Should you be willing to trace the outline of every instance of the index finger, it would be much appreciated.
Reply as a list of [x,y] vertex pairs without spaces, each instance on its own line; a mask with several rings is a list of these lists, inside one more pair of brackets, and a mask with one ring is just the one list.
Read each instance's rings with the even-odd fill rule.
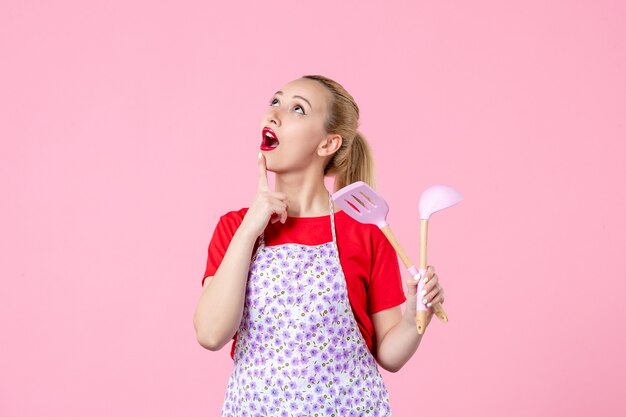
[[269,185],[267,176],[265,156],[259,150],[258,159],[259,173],[258,188],[264,190],[269,190]]

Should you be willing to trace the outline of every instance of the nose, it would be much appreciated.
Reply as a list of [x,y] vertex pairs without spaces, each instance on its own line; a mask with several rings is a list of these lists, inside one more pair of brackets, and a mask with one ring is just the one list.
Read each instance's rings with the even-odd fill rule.
[[267,113],[266,117],[266,121],[271,124],[278,126],[281,124],[279,115],[278,108],[274,107],[270,107],[270,108]]

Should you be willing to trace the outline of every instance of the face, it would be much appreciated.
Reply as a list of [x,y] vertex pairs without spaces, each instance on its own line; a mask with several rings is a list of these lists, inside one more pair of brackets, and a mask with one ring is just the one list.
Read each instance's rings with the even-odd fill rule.
[[[302,170],[310,167],[312,163],[322,165],[325,159],[337,149],[341,139],[338,135],[328,134],[325,130],[324,125],[331,93],[318,81],[307,79],[297,79],[284,86],[270,98],[267,110],[261,122],[261,143],[260,148],[266,157],[267,169],[277,173]],[[277,141],[267,137],[272,135]]]

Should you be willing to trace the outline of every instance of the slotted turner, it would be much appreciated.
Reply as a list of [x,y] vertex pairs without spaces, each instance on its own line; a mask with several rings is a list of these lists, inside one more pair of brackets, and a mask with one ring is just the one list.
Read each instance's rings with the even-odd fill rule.
[[[393,234],[386,220],[389,208],[385,200],[366,183],[362,181],[357,181],[339,190],[332,195],[333,201],[352,218],[362,223],[375,225],[381,229],[394,248],[412,277],[419,278],[417,294],[419,299],[424,285],[422,279],[425,275],[426,266],[419,265],[423,272],[418,271],[414,264],[408,257]],[[428,307],[419,301],[416,306],[417,312],[416,318],[418,333],[423,334],[427,325]],[[447,323],[448,319],[442,306],[438,303],[433,305],[434,312],[440,320]],[[425,254],[425,246],[419,249]],[[425,260],[425,256],[419,258]]]

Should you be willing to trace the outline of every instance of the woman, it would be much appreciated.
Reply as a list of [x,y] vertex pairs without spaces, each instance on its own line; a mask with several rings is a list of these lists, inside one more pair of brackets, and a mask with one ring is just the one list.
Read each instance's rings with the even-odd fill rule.
[[[199,343],[208,350],[219,350],[233,338],[231,354],[235,362],[222,409],[222,416],[299,416],[304,415],[337,416],[390,416],[389,396],[376,364],[391,372],[396,372],[410,359],[421,341],[416,325],[417,281],[407,278],[408,295],[404,296],[397,257],[390,243],[376,226],[360,224],[335,207],[324,183],[324,175],[335,175],[335,190],[361,179],[374,187],[373,164],[369,147],[357,129],[359,110],[351,95],[338,83],[323,76],[305,76],[287,84],[271,98],[268,109],[262,120],[258,191],[250,207],[227,213],[220,218],[210,243],[202,293],[194,314],[194,324]],[[426,275],[426,294],[420,294],[420,302],[431,304],[444,301],[444,295],[433,267],[429,266]],[[275,172],[275,192],[269,188],[266,170]],[[400,305],[407,302],[403,315]]]

